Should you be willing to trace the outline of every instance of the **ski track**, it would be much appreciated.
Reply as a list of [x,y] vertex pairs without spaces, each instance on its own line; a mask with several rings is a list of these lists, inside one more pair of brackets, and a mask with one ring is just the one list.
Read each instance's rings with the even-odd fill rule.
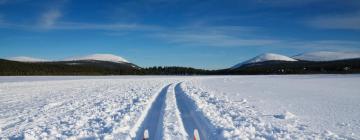
[[265,115],[254,107],[249,105],[246,100],[232,101],[216,93],[202,89],[197,78],[153,78],[143,79],[95,79],[19,82],[8,82],[0,83],[0,139],[119,139],[133,139],[138,140],[143,138],[144,129],[148,129],[150,139],[174,139],[178,140],[185,139],[193,139],[194,129],[198,129],[201,140],[224,139],[354,139],[329,132],[317,133],[312,131],[297,118],[293,118],[291,113],[284,116],[271,116]]
[[175,93],[175,84],[172,84],[169,88],[166,97],[165,105],[165,109],[163,111],[164,118],[163,123],[163,139],[166,140],[172,139],[173,140],[180,140],[191,139],[192,133],[188,134],[185,130],[185,129],[181,115],[185,114],[181,114],[177,105],[177,99]]
[[194,101],[198,110],[209,120],[211,125],[213,125],[216,130],[218,137],[215,139],[356,139],[349,137],[335,134],[331,132],[316,133],[306,128],[308,127],[300,122],[302,121],[290,117],[290,115],[278,116],[284,120],[280,120],[271,116],[264,115],[256,110],[256,108],[248,105],[246,100],[237,102],[233,102],[229,100],[224,96],[216,95],[210,91],[206,91],[196,86],[198,81],[188,81],[181,84],[179,89],[181,89],[186,96]]
[[191,135],[192,136],[187,139],[192,139],[193,133],[194,133],[194,129],[198,129],[199,131],[200,139],[204,140],[219,139],[217,133],[212,125],[210,124],[208,119],[198,110],[196,105],[194,101],[186,95],[181,88],[180,83],[175,86],[176,101],[178,108],[181,114],[182,119],[187,133]]
[[135,140],[139,140],[143,139],[143,135],[145,130],[148,129],[149,134],[149,138],[154,140],[163,138],[162,137],[162,127],[163,113],[166,96],[168,89],[170,85],[167,85],[167,86],[163,88],[159,94],[153,102],[150,109],[149,109],[147,113],[145,113],[146,115],[145,119],[142,122],[140,128],[137,129]]
[[[131,129],[149,104],[149,100],[167,81],[150,79],[150,80],[82,80],[42,82],[32,82],[4,83],[0,84],[0,129],[0,139],[46,139],[87,138],[113,138],[113,134],[129,134]],[[115,135],[120,138],[126,136],[119,135]]]

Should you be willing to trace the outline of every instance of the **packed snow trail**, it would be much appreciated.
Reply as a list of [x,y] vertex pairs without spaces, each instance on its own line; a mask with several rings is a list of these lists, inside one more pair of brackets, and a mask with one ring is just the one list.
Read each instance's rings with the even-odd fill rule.
[[172,84],[169,88],[166,96],[165,107],[163,115],[164,115],[163,126],[163,139],[166,140],[179,140],[192,139],[187,137],[190,136],[192,136],[186,133],[181,117],[181,115],[176,102],[175,89],[174,91],[175,84]]
[[88,139],[124,138],[128,137],[131,131],[144,112],[144,108],[151,104],[150,99],[158,94],[159,89],[173,80],[159,79],[161,80],[151,79],[116,79],[110,80],[98,79],[88,80],[72,80],[24,82],[0,83],[0,139],[65,139],[72,138],[79,139],[83,138]]
[[163,112],[166,94],[170,85],[167,85],[167,86],[163,88],[152,104],[150,109],[148,111],[145,118],[141,124],[140,128],[137,130],[135,140],[139,140],[143,139],[145,129],[146,130],[147,129],[149,133],[149,138],[151,139],[158,140],[162,138],[162,128]]
[[186,131],[191,136],[187,139],[193,139],[193,134],[195,129],[198,129],[200,137],[201,140],[205,140],[218,139],[216,132],[213,127],[209,122],[197,109],[198,108],[194,102],[193,100],[186,96],[186,94],[181,90],[180,83],[176,85],[175,90],[176,98],[176,102],[181,114],[181,117],[183,121]]
[[[182,90],[184,94],[177,94],[190,99],[191,100],[184,100],[184,102],[192,100],[195,108],[197,106],[199,116],[203,116],[208,119],[211,125],[215,127],[216,137],[212,137],[210,138],[221,139],[353,139],[349,137],[335,134],[329,131],[320,133],[315,132],[307,128],[301,121],[296,118],[291,117],[291,114],[283,116],[277,117],[270,115],[266,115],[259,111],[254,107],[249,105],[245,99],[239,102],[233,102],[225,97],[213,92],[204,90],[198,87],[197,81],[187,81],[178,85],[177,92]],[[199,128],[200,137],[202,132],[203,128]],[[187,123],[185,123],[184,121],[185,127],[188,127]],[[182,110],[180,105],[179,104],[180,111]],[[207,132],[211,132],[209,129]],[[181,103],[182,101],[177,102]]]
[[[255,94],[253,90],[261,93],[261,88],[254,88],[251,84],[247,84],[243,80],[249,81],[246,76],[232,77],[223,76],[220,84],[218,77],[106,77],[74,77],[72,81],[67,77],[49,80],[42,77],[37,82],[27,76],[25,81],[18,81],[24,78],[15,78],[10,82],[2,81],[0,76],[0,139],[122,139],[127,140],[139,138],[144,135],[144,128],[148,129],[151,140],[156,139],[193,139],[194,129],[198,129],[201,139],[359,139],[358,134],[359,119],[357,111],[358,105],[358,76],[351,75],[344,78],[333,80],[334,88],[340,89],[324,95],[339,95],[337,96],[321,96],[315,100],[337,97],[336,100],[342,99],[342,102],[328,103],[324,102],[324,105],[332,105],[331,109],[335,109],[335,113],[341,109],[346,109],[348,113],[339,116],[354,122],[348,124],[352,129],[349,135],[334,133],[331,128],[327,131],[314,131],[298,116],[307,114],[288,112],[281,114],[270,114],[260,109],[261,105],[251,104],[255,101],[246,96],[230,96],[226,94],[228,88],[244,94],[248,94],[261,99],[269,99],[269,97]],[[290,99],[290,93],[302,91],[295,88],[289,89],[286,84],[278,87],[281,88],[287,87],[288,91],[278,95],[284,100]],[[319,83],[331,80],[319,74],[320,81],[314,80],[314,76],[298,76],[310,80],[305,82]],[[274,86],[268,83],[262,83],[264,76],[256,76],[261,80],[253,83],[263,86]],[[307,92],[302,92],[306,103],[315,97]],[[306,87],[318,91],[323,91],[323,86],[319,87],[317,83]],[[210,82],[216,88],[222,87],[221,91],[204,86],[204,81]],[[310,106],[319,109],[319,114],[323,113],[321,108],[310,102],[306,107]],[[281,80],[270,75],[270,82]],[[288,80],[295,76],[280,76]],[[278,91],[270,88],[265,91],[272,92]],[[286,110],[292,106],[281,106]],[[332,124],[321,123],[326,127]],[[235,80],[236,84],[231,84],[231,80]],[[338,96],[345,96],[346,100]],[[344,87],[348,90],[340,90]]]

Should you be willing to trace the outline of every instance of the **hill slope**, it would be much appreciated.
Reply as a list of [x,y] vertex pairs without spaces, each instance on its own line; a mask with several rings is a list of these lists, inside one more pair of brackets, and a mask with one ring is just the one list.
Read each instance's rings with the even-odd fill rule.
[[44,62],[49,61],[49,60],[38,58],[29,57],[25,56],[18,56],[16,57],[12,57],[7,59],[9,60],[21,62]]
[[338,60],[355,59],[360,58],[360,52],[336,52],[324,51],[321,51],[317,52],[313,52],[301,54],[297,55],[292,58],[305,61],[333,61]]
[[126,59],[122,58],[122,57],[111,54],[93,54],[91,55],[84,56],[80,57],[76,57],[67,59],[64,60],[67,61],[71,61],[88,60],[92,60],[105,61],[119,63],[129,63]]
[[298,61],[294,59],[283,55],[271,53],[265,53],[248,60],[238,64],[232,67],[232,69],[235,69],[245,65],[257,63],[269,61]]
[[136,65],[131,63],[118,63],[106,61],[90,60],[68,61],[46,62],[34,62],[30,63],[26,62],[20,62],[0,59],[0,75],[115,75],[134,74],[138,74],[141,68]]

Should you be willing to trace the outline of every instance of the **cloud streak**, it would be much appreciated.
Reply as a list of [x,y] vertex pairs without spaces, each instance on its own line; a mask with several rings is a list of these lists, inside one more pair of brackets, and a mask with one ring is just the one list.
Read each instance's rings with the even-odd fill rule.
[[217,47],[257,47],[293,49],[316,50],[359,50],[360,41],[342,40],[316,40],[288,39],[272,37],[261,37],[261,27],[233,26],[197,26],[193,27],[191,26],[189,27],[183,27],[171,30],[167,32],[161,32],[157,34],[151,34],[152,36],[162,40],[171,44],[187,46],[194,46]]
[[306,23],[312,27],[324,29],[342,29],[359,30],[360,28],[360,12],[357,13],[352,15],[342,15],[330,16],[318,17],[310,20]]
[[9,0],[0,0],[0,5],[6,4],[8,1]]
[[101,24],[84,23],[74,22],[59,22],[59,23],[54,25],[52,28],[52,29],[61,30],[98,30],[117,31],[127,30],[138,31],[152,31],[156,30],[156,31],[164,29],[162,27],[158,26],[149,25],[132,23],[119,23]]
[[45,29],[49,31],[54,30],[100,30],[117,32],[120,31],[159,31],[164,30],[164,27],[153,25],[149,25],[133,23],[112,23],[106,24],[98,23],[94,24],[94,23],[72,22],[64,22],[59,20],[60,16],[61,18],[61,13],[58,11],[50,11],[48,12],[43,14],[43,16],[42,16],[37,24],[20,24],[5,22],[5,20],[2,20],[2,17],[0,13],[0,28],[19,29],[23,30],[38,31],[42,31]]
[[46,12],[41,16],[39,24],[45,28],[50,28],[55,25],[57,21],[62,15],[61,11],[58,9],[52,9]]
[[169,43],[173,44],[177,44],[189,46],[199,46],[220,47],[233,47],[252,46],[264,46],[274,44],[278,42],[278,40],[268,39],[255,39],[257,38],[249,39],[244,38],[223,34],[214,34],[192,33],[188,33],[182,32],[184,33],[171,33],[159,34],[156,36],[166,41]]
[[149,36],[154,37],[170,44],[189,46],[197,46],[220,47],[232,47],[255,46],[264,46],[276,43],[279,40],[264,38],[256,37],[255,35],[259,28],[251,26],[234,26],[228,25],[230,26],[224,25],[213,26],[203,25],[197,25],[193,26],[185,26],[173,28],[168,28],[160,32],[156,32],[149,35]]

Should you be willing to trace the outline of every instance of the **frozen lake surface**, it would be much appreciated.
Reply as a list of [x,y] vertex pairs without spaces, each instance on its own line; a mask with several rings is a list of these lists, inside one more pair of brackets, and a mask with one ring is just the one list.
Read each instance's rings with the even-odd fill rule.
[[100,138],[141,139],[145,130],[148,129],[150,139],[192,139],[194,129],[198,129],[201,138],[214,139],[253,139],[257,138],[272,139],[360,139],[360,75],[301,75],[269,76],[60,76],[0,77],[0,139],[33,138],[37,139],[68,138]]

